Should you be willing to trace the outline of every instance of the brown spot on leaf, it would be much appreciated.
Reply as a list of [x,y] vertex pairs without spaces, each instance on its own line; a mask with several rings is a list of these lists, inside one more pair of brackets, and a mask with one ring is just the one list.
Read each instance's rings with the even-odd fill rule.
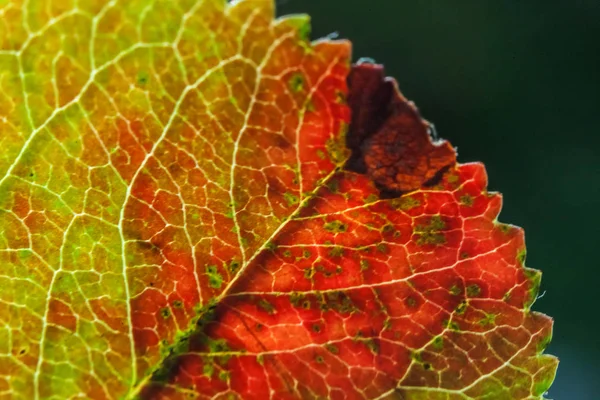
[[423,120],[414,104],[402,96],[394,79],[385,77],[383,67],[377,64],[354,64],[348,80],[349,88],[348,103],[352,112],[352,120],[347,137],[347,145],[353,153],[345,166],[348,170],[368,174],[383,191],[387,198],[433,184],[444,170],[456,163],[456,153],[447,141],[434,140],[431,135],[432,127],[427,121]]

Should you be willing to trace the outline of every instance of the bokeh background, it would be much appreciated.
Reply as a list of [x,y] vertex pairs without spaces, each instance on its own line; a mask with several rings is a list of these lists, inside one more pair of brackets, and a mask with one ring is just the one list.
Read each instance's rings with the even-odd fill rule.
[[483,160],[487,167],[491,189],[503,192],[505,201],[500,220],[525,227],[528,250],[527,266],[543,270],[542,297],[533,306],[555,318],[554,339],[547,352],[558,356],[561,361],[555,382],[549,393],[550,398],[558,400],[600,400],[600,22],[600,0],[460,0],[278,0],[278,14],[309,13],[313,19],[313,39],[338,31],[341,38],[352,39],[354,58],[371,57],[384,64],[388,75],[396,77],[405,96],[414,101],[425,118],[434,123],[440,136],[451,141],[458,149],[460,162]]

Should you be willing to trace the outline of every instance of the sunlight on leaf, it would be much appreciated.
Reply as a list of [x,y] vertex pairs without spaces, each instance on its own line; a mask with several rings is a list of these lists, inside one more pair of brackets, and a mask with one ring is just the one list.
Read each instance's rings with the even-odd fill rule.
[[350,42],[326,39],[309,43],[310,21],[303,14],[275,19],[273,0],[93,1],[12,0],[0,3],[0,359],[0,394],[21,399],[256,398],[540,399],[553,381],[558,360],[542,353],[551,339],[552,319],[529,310],[538,293],[541,273],[524,267],[525,247],[522,229],[496,221],[502,198],[486,191],[487,177],[482,164],[457,164],[449,142],[432,142],[427,124],[378,66],[351,65]]

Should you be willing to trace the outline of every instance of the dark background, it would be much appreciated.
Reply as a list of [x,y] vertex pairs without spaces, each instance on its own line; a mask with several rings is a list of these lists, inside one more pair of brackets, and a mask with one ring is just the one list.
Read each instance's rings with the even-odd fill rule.
[[353,42],[354,59],[370,57],[385,65],[387,74],[396,77],[405,96],[414,101],[425,118],[434,123],[440,136],[451,141],[458,149],[460,162],[483,161],[488,169],[491,190],[502,191],[505,201],[500,220],[525,227],[528,249],[527,266],[543,270],[542,293],[534,308],[555,318],[554,339],[547,352],[558,356],[561,361],[555,382],[548,397],[558,400],[591,400],[600,398],[600,263],[597,258],[600,247],[600,55],[600,0],[547,0],[543,1],[475,0],[448,1],[444,0],[279,0],[278,15],[302,12],[312,15],[314,39],[335,31]]

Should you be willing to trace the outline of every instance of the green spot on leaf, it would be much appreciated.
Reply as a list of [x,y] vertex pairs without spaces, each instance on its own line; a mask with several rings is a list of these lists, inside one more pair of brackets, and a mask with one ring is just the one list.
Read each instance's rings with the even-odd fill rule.
[[304,90],[304,86],[305,82],[304,76],[300,73],[294,73],[289,80],[288,84],[290,89],[294,93],[298,93]]
[[481,288],[476,284],[472,284],[468,286],[467,287],[466,291],[467,297],[475,297],[479,296],[481,292]]
[[220,370],[218,377],[221,381],[228,382],[230,378],[230,373],[227,371],[222,370],[221,372]]
[[285,192],[284,194],[284,198],[288,205],[288,206],[292,206],[298,204],[299,202],[299,197],[289,192]]
[[455,331],[459,331],[461,330],[459,324],[456,322],[449,320],[444,320],[442,323],[447,329]]
[[223,282],[223,278],[221,274],[219,273],[216,265],[208,265],[206,268],[206,275],[208,276],[209,282],[209,286],[213,288],[217,289],[221,288]]
[[150,79],[150,75],[145,71],[139,71],[137,77],[137,84],[140,86],[144,86],[148,83]]
[[296,292],[292,292],[289,296],[290,303],[295,307],[300,307],[305,297],[305,295],[301,293]]
[[456,296],[460,295],[462,291],[461,290],[459,286],[455,285],[452,285],[449,291],[451,295]]
[[333,220],[335,221],[331,221],[324,224],[324,229],[332,233],[342,233],[347,231],[347,225],[337,220]]
[[512,226],[508,224],[498,223],[497,222],[497,226],[500,231],[505,234],[508,234],[511,230]]
[[422,363],[422,353],[419,351],[412,351],[410,354],[411,359],[416,362],[418,363]]
[[420,201],[411,196],[406,195],[399,198],[391,200],[391,204],[393,208],[399,209],[403,211],[407,211],[413,208],[417,207],[421,205]]
[[315,268],[311,267],[304,269],[304,277],[309,280],[313,278],[316,272]]
[[480,325],[482,326],[486,326],[495,325],[495,320],[497,316],[496,314],[490,313],[486,313],[484,318],[482,318],[479,322]]
[[463,301],[456,307],[455,312],[460,315],[465,313],[464,312],[466,311],[468,304],[466,301]]
[[343,91],[337,90],[335,94],[336,94],[335,100],[337,104],[341,104],[343,105],[347,104],[346,100],[346,96]]
[[380,199],[379,198],[377,195],[370,193],[364,200],[364,201],[366,204],[370,204]]
[[333,179],[329,181],[328,181],[326,185],[330,192],[333,193],[337,193],[339,190],[339,182],[337,179]]
[[327,343],[329,344],[325,344],[325,347],[330,353],[335,354],[339,354],[339,349],[336,345]]
[[361,259],[360,263],[360,267],[361,271],[364,271],[368,270],[370,265],[368,261],[363,259]]
[[377,251],[384,254],[388,252],[388,246],[384,243],[378,243],[376,246]]
[[270,314],[275,314],[275,308],[270,302],[265,299],[260,299],[258,303],[257,304],[259,307],[260,308]]
[[459,176],[454,174],[450,174],[446,176],[448,177],[446,178],[448,183],[454,183],[458,182],[459,178]]
[[329,250],[328,255],[332,257],[339,257],[343,256],[344,252],[344,250],[343,248],[339,246],[335,246]]
[[460,203],[466,206],[470,207],[473,205],[474,201],[472,196],[467,194],[466,194],[460,197]]
[[209,378],[211,378],[213,375],[215,371],[215,366],[212,361],[213,360],[210,360],[203,365],[203,375]]
[[438,351],[442,350],[444,345],[444,340],[442,336],[436,336],[432,342],[432,348]]
[[225,339],[219,338],[220,339],[207,338],[206,340],[206,344],[208,348],[210,353],[219,353],[228,352],[231,350]]
[[379,354],[379,344],[373,339],[367,339],[366,341],[365,339],[365,344],[370,351],[374,354]]
[[337,137],[328,139],[326,142],[326,149],[330,159],[336,165],[340,166],[344,164],[350,155],[350,150],[346,147],[345,140],[345,131],[343,131]]
[[429,224],[425,225],[417,225],[414,229],[414,233],[418,235],[417,241],[416,241],[418,245],[440,245],[446,243],[446,239],[444,234],[439,232],[445,228],[445,224],[440,215],[435,215],[430,218]]
[[230,273],[236,273],[240,267],[241,266],[240,262],[236,260],[232,260],[227,267]]

